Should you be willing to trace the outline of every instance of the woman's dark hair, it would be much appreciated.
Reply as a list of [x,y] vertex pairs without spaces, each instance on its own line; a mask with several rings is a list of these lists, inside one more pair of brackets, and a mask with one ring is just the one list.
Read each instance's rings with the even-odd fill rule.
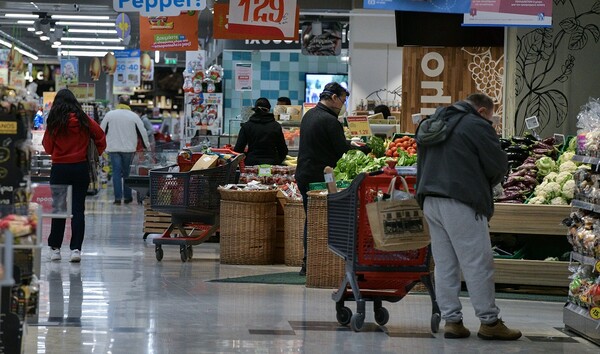
[[322,92],[319,97],[319,99],[330,99],[334,94],[338,96],[342,96],[344,94],[349,97],[350,92],[338,83],[336,82],[331,82],[327,84],[326,84]]
[[375,107],[374,108],[373,110],[375,114],[380,113],[382,114],[384,119],[387,119],[390,115],[391,117],[391,112],[388,106],[384,105],[379,105]]
[[89,118],[72,92],[67,89],[60,89],[57,93],[53,101],[51,110],[49,112],[46,124],[46,128],[50,134],[59,135],[68,134],[68,123],[72,112],[79,119],[80,128],[89,134]]
[[277,100],[278,104],[289,105],[291,105],[291,101],[290,98],[286,97],[279,97]]
[[255,112],[260,111],[266,112],[270,111],[271,107],[271,105],[268,99],[263,97],[258,99],[257,100],[255,103],[254,110]]

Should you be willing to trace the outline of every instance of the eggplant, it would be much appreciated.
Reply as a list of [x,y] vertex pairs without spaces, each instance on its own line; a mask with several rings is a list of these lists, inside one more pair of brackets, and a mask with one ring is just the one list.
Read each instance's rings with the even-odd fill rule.
[[556,141],[554,137],[548,137],[550,138],[546,138],[542,140],[542,143],[549,145],[555,145],[556,143]]
[[510,140],[501,138],[499,139],[502,150],[507,148],[513,143]]
[[513,144],[506,148],[505,151],[510,152],[516,152],[518,153],[523,152],[527,152],[530,150],[528,146],[520,144]]
[[523,183],[528,184],[535,186],[539,184],[538,183],[537,179],[529,175],[525,175],[524,177],[523,175]]
[[543,142],[537,142],[530,148],[535,149],[545,149],[550,150],[554,149],[554,146],[551,144],[547,144]]
[[526,134],[522,137],[526,140],[526,144],[529,145],[535,144],[539,139],[535,137],[535,136],[530,133],[524,133]]
[[514,136],[510,139],[512,140],[514,144],[526,144],[531,141],[529,140],[524,137],[516,136]]
[[508,152],[507,155],[508,160],[511,161],[519,161],[523,162],[529,155],[529,153],[527,152]]
[[537,170],[537,166],[532,162],[527,162],[527,159],[526,159],[523,164],[517,167],[517,170]]

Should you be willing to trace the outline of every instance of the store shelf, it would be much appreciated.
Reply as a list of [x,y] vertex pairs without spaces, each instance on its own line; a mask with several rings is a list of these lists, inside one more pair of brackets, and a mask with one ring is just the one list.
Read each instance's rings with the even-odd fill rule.
[[588,156],[579,155],[575,155],[572,159],[574,161],[596,165],[600,164],[600,158]]
[[580,208],[585,210],[592,211],[598,213],[600,213],[600,205],[595,204],[583,201],[577,200],[573,199],[575,200],[572,200],[571,204],[573,207]]
[[567,228],[562,224],[562,220],[570,214],[571,206],[543,205],[516,204],[506,203],[495,203],[495,212],[489,223],[491,233],[499,233],[530,234],[547,235],[555,235],[565,237],[567,233]]
[[537,286],[568,287],[570,281],[568,277],[572,274],[568,269],[569,262],[551,261],[526,260],[520,259],[516,260],[508,259],[494,259],[495,269],[495,283],[500,284],[527,285]]
[[600,325],[600,321],[592,318],[588,309],[585,309],[571,303],[567,303],[563,310],[563,322],[566,328],[582,336],[600,346],[600,332],[598,329]]

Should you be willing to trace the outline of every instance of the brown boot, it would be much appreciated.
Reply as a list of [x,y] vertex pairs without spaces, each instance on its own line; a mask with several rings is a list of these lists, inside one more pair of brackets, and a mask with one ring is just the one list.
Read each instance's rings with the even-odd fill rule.
[[462,338],[466,338],[470,336],[470,332],[463,324],[462,320],[458,322],[446,322],[444,329],[444,338],[449,338],[453,339]]
[[485,340],[516,340],[520,338],[523,334],[518,330],[510,329],[505,326],[504,322],[499,318],[495,323],[491,324],[481,324],[478,334],[478,337]]

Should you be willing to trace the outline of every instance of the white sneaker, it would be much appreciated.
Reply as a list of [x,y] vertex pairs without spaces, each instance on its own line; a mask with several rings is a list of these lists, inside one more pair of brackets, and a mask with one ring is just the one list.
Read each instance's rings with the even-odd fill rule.
[[80,250],[74,249],[76,250],[72,250],[71,253],[70,262],[80,262],[81,260],[81,254]]
[[60,250],[59,248],[55,248],[57,249],[50,248],[50,260],[52,261],[56,261],[61,260],[61,255]]

